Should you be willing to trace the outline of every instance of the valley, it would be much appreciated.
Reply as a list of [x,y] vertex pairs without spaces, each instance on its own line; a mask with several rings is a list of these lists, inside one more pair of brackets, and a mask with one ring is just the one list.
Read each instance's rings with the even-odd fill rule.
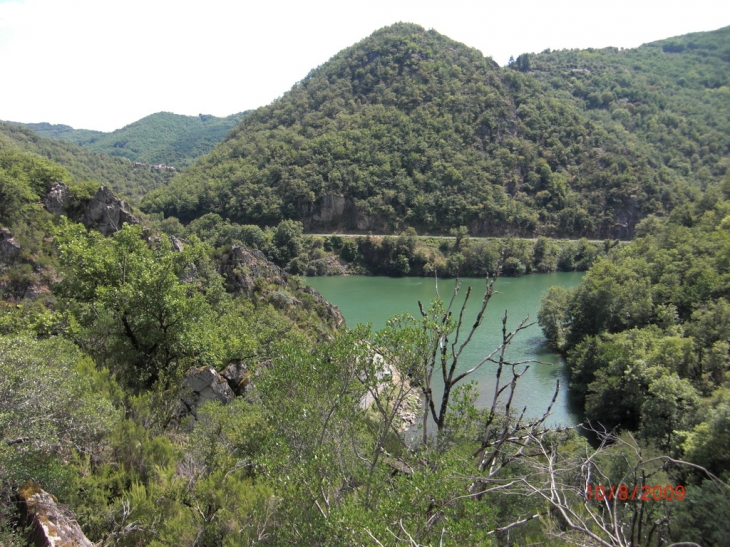
[[[473,48],[415,24],[397,22],[342,50],[266,106],[226,117],[153,114],[108,134],[51,124],[0,123],[0,546],[50,545],[62,535],[74,544],[107,546],[390,545],[726,546],[730,540],[730,41],[730,27],[651,42],[636,48],[568,49],[523,53],[502,67]],[[606,500],[604,493],[657,488],[674,498]]]

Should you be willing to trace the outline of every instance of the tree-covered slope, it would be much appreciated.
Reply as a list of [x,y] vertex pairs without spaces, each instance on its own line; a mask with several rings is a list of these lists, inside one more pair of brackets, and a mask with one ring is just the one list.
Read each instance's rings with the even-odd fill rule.
[[[274,224],[285,217],[302,220],[307,227],[391,231],[410,225],[421,231],[436,232],[463,225],[478,234],[535,234],[631,238],[635,224],[648,213],[664,213],[692,193],[698,177],[677,162],[662,165],[642,134],[631,134],[609,117],[596,116],[577,100],[531,72],[502,68],[473,49],[415,25],[399,24],[379,30],[316,69],[277,101],[248,115],[223,143],[164,191],[154,192],[145,199],[143,208],[189,221],[211,211],[240,223]],[[715,172],[703,173],[706,183],[716,179]],[[728,154],[718,149],[718,162]]]
[[41,137],[29,129],[19,126],[0,122],[0,149],[11,149],[44,157],[66,168],[71,175],[78,180],[91,181],[111,187],[116,192],[123,195],[133,203],[137,203],[147,192],[163,186],[173,177],[173,173],[153,171],[143,168],[136,169],[131,161],[123,158],[113,158],[101,153],[92,152],[82,147],[66,142]]
[[[636,431],[676,458],[687,460],[706,467],[716,474],[726,476],[730,467],[727,448],[730,444],[728,430],[730,371],[730,179],[728,175],[721,188],[713,188],[695,203],[680,206],[666,219],[648,218],[637,228],[639,237],[629,245],[618,247],[591,267],[580,286],[567,290],[554,286],[543,300],[538,319],[552,346],[567,351],[571,375],[571,389],[584,405],[587,418],[610,428],[615,427]],[[702,528],[709,532],[714,524],[704,521]]]
[[74,128],[64,125],[54,125],[46,123],[30,124],[20,124],[34,131],[44,137],[62,140],[105,154],[147,164],[164,164],[180,168],[186,167],[199,157],[209,152],[226,137],[227,132],[240,122],[245,113],[239,113],[223,118],[207,115],[191,116],[179,115],[167,112],[159,112],[146,117],[122,128],[109,133]]
[[36,123],[24,123],[9,121],[4,122],[6,123],[22,126],[33,131],[42,137],[67,141],[78,145],[82,145],[93,141],[105,135],[105,133],[101,131],[81,129],[75,129],[70,126],[62,124],[51,124],[46,122]]
[[567,50],[522,56],[523,62],[513,65],[527,71],[556,92],[558,97],[569,101],[584,111],[593,122],[622,135],[651,160],[652,166],[666,176],[679,176],[702,188],[723,175],[730,165],[730,26],[713,32],[696,33],[647,44],[635,49]]

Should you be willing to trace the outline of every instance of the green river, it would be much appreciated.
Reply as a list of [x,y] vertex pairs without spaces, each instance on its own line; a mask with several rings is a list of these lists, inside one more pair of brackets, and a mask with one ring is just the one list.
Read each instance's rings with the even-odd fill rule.
[[[426,306],[436,295],[434,278],[399,278],[358,276],[334,276],[330,277],[308,277],[305,282],[316,289],[329,301],[339,307],[350,327],[360,323],[371,323],[375,330],[382,328],[390,316],[405,312],[419,317],[418,300]],[[568,399],[566,366],[562,358],[548,349],[539,326],[535,324],[517,336],[506,356],[512,361],[537,360],[547,364],[533,363],[519,382],[512,407],[520,410],[527,406],[526,416],[537,416],[544,413],[554,393],[556,381],[560,379],[560,391],[548,422],[550,426],[578,424],[581,420],[578,409],[572,408]],[[542,296],[551,285],[560,285],[567,288],[580,284],[583,273],[553,273],[528,275],[520,278],[499,278],[495,284],[496,294],[492,297],[482,325],[461,359],[461,365],[465,368],[472,366],[501,342],[501,319],[506,309],[508,313],[508,329],[513,330],[525,316],[535,321]],[[452,308],[457,314],[468,286],[472,286],[472,293],[465,317],[468,325],[472,324],[481,303],[485,284],[485,279],[463,278],[459,297]],[[479,397],[477,404],[482,407],[491,405],[495,379],[495,365],[487,363],[471,376],[478,383]],[[448,302],[456,282],[452,280],[438,280],[439,294]],[[512,376],[503,374],[502,381]]]

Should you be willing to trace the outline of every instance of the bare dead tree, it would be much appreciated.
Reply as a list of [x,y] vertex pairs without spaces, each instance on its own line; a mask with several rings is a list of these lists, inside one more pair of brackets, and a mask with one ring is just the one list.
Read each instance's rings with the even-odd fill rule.
[[[565,543],[583,546],[621,547],[646,547],[668,545],[670,518],[662,501],[655,496],[647,498],[646,493],[653,485],[652,479],[672,467],[686,467],[702,473],[722,491],[730,503],[730,486],[701,466],[666,456],[645,457],[639,445],[631,435],[622,436],[584,426],[599,436],[601,441],[598,447],[584,454],[561,454],[559,443],[547,442],[545,434],[529,436],[529,442],[536,452],[524,460],[530,471],[515,479],[507,493],[538,499],[547,504],[550,509],[543,514],[548,535]],[[627,470],[617,477],[612,471],[618,461]],[[530,519],[523,519],[500,529],[523,524]],[[664,492],[675,487],[663,485]]]
[[[550,431],[544,425],[558,396],[560,384],[557,380],[553,398],[543,415],[536,419],[525,421],[526,406],[522,409],[516,421],[513,417],[512,406],[518,381],[527,371],[532,360],[528,361],[511,362],[506,360],[506,350],[518,333],[534,324],[523,320],[514,331],[508,332],[507,327],[508,315],[506,311],[502,320],[502,344],[495,350],[500,352],[496,359],[491,355],[486,358],[497,365],[495,388],[491,406],[484,425],[482,443],[474,454],[479,460],[478,469],[486,473],[485,477],[487,481],[498,474],[500,470],[509,465],[512,461],[530,454],[527,451],[533,438],[541,438]],[[498,412],[498,401],[506,390],[508,394],[503,413]],[[506,383],[502,384],[502,375],[505,369],[509,370],[511,377]],[[501,425],[494,422],[500,414],[503,420]],[[514,451],[506,451],[507,445],[517,447]],[[479,491],[475,484],[473,488],[474,494]]]
[[[636,487],[640,492],[648,485],[669,483],[666,473],[669,468],[686,467],[703,474],[725,493],[730,504],[730,486],[701,467],[665,456],[646,457],[633,437],[623,436],[581,425],[600,437],[600,444],[593,449],[586,443],[583,451],[563,445],[562,437],[577,428],[548,428],[546,423],[559,393],[560,383],[556,382],[555,392],[545,412],[536,418],[526,418],[527,408],[514,409],[515,394],[519,380],[535,361],[511,361],[507,359],[507,350],[518,334],[533,324],[524,319],[512,332],[507,327],[507,312],[502,316],[502,341],[493,351],[465,370],[462,361],[463,351],[482,323],[487,305],[494,293],[494,278],[488,280],[483,300],[473,323],[468,327],[464,315],[471,292],[470,287],[456,317],[451,312],[460,289],[458,281],[447,306],[434,305],[427,312],[419,301],[424,331],[428,333],[428,353],[418,361],[415,377],[424,399],[423,422],[423,444],[428,445],[427,426],[431,418],[436,425],[438,440],[445,429],[450,397],[459,382],[486,364],[495,364],[496,381],[491,402],[481,427],[481,439],[473,454],[475,461],[473,473],[465,477],[465,493],[448,501],[446,505],[465,499],[486,501],[496,495],[519,496],[530,500],[526,514],[489,531],[488,535],[504,534],[539,519],[543,524],[547,535],[566,544],[608,547],[656,547],[668,545],[670,518],[663,505],[655,500],[628,499],[627,490],[616,490],[622,485]],[[386,530],[393,538],[377,538],[367,529],[368,536],[378,545],[391,544],[420,545],[414,534],[406,530],[402,521]],[[426,529],[435,527],[445,512],[437,509],[427,516]],[[434,394],[433,373],[440,374],[443,381],[443,391]],[[599,484],[604,486],[606,494],[590,496],[589,486],[595,492]],[[624,470],[616,476],[616,466]]]
[[[423,304],[419,301],[419,309],[424,322],[424,330],[430,331],[431,348],[421,361],[418,372],[418,379],[424,399],[424,412],[422,422],[422,432],[424,445],[428,442],[428,423],[429,417],[435,422],[438,434],[442,433],[445,428],[449,402],[453,391],[457,384],[480,368],[501,350],[501,346],[472,367],[464,371],[458,371],[462,353],[471,341],[475,333],[482,323],[487,306],[494,293],[494,284],[496,280],[496,276],[487,279],[486,287],[480,308],[471,327],[466,327],[466,335],[459,344],[464,324],[464,315],[472,290],[469,286],[456,321],[452,315],[452,308],[460,291],[461,283],[457,279],[449,304],[444,308],[438,301],[428,311],[424,310]],[[437,368],[440,372],[443,384],[439,409],[436,409],[436,399],[432,385],[433,375]]]

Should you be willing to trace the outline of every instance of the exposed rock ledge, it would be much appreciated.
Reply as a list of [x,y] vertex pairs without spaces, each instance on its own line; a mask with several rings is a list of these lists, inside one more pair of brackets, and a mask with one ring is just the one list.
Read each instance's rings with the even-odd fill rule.
[[0,263],[6,263],[10,262],[19,255],[22,250],[21,246],[17,242],[14,238],[12,233],[8,229],[3,227],[4,228],[0,228]]
[[177,414],[179,418],[189,414],[196,419],[198,410],[207,402],[214,401],[226,404],[232,401],[235,397],[234,393],[226,379],[210,366],[189,368],[183,381],[183,389],[180,398],[180,404]]
[[[107,187],[102,185],[93,197],[85,204],[81,217],[71,219],[81,222],[88,228],[94,228],[106,236],[110,235],[119,230],[125,224],[139,224],[139,220],[130,212],[129,205],[123,200],[119,198]],[[71,207],[71,200],[68,186],[60,182],[52,183],[50,191],[45,197],[43,202],[49,212],[59,215],[65,214],[69,215]]]
[[219,273],[226,279],[227,290],[235,294],[245,293],[251,297],[255,288],[255,278],[264,278],[279,285],[286,285],[289,279],[287,273],[270,261],[266,257],[260,250],[252,250],[240,245],[233,245],[228,253],[223,259],[218,269]]
[[82,219],[83,224],[89,228],[94,228],[105,235],[109,235],[121,229],[124,224],[139,224],[139,220],[130,213],[128,204],[124,200],[118,199],[108,187],[101,186],[94,197],[90,200]]
[[[259,250],[252,250],[240,245],[234,245],[222,260],[218,270],[225,280],[227,290],[234,294],[246,293],[248,296],[252,296],[256,287],[255,279],[263,278],[272,283],[284,287],[289,285],[289,275],[283,270],[272,262]],[[325,300],[319,292],[309,286],[305,286],[292,290],[291,304],[301,305],[301,298],[304,293],[310,295],[321,306],[323,318],[331,322],[336,329],[345,326],[345,320],[338,308]]]
[[43,490],[35,481],[28,481],[20,488],[19,495],[24,520],[30,528],[29,538],[29,544],[39,547],[94,547],[94,543],[88,540],[75,519],[73,514],[58,506],[56,498]]

